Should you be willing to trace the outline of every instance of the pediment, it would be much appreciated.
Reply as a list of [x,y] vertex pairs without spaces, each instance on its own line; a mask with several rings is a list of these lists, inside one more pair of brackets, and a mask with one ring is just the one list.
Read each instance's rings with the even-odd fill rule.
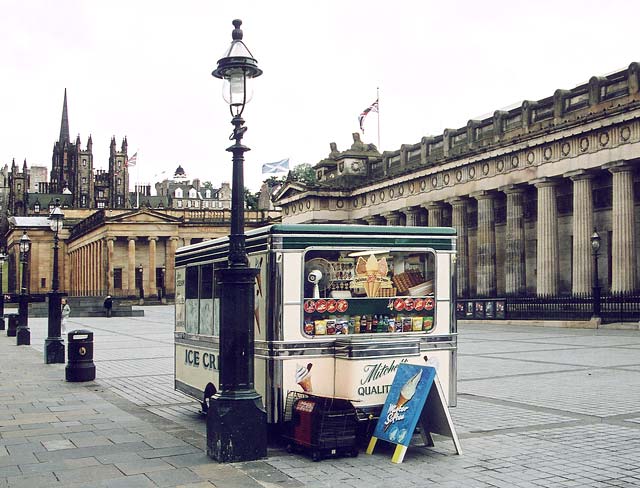
[[125,222],[126,223],[177,223],[182,222],[180,218],[171,216],[164,213],[158,212],[151,209],[143,208],[145,209],[136,209],[130,212],[126,212],[112,217],[107,217],[106,220],[109,223]]
[[308,192],[308,188],[303,184],[299,182],[286,182],[284,185],[274,197],[274,201],[276,202],[283,199],[288,198]]

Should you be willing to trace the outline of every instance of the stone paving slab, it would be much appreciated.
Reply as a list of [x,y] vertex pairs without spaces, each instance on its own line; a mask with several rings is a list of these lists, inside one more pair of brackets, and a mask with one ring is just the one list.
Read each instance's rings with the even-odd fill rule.
[[582,369],[580,366],[552,364],[543,363],[545,362],[522,361],[508,357],[493,357],[470,355],[459,357],[458,372],[458,378],[461,383],[469,380],[473,380],[532,374],[549,373],[560,371],[570,371]]

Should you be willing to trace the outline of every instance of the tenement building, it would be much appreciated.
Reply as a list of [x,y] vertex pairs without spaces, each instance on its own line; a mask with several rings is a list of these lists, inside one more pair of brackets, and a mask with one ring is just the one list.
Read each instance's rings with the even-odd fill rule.
[[309,187],[297,182],[286,183],[276,196],[285,223],[343,222],[376,225],[438,226],[450,225],[458,229],[457,286],[458,296],[473,296],[587,294],[591,292],[595,272],[590,237],[596,228],[602,240],[598,263],[600,286],[611,292],[631,292],[637,289],[639,228],[638,221],[640,142],[640,64],[633,62],[628,68],[606,76],[596,76],[571,90],[559,89],[545,99],[524,102],[516,108],[496,111],[491,118],[469,121],[464,128],[445,129],[443,133],[381,154],[375,146],[361,142],[357,133],[350,149],[340,152],[332,142],[330,154],[316,165],[318,183]]

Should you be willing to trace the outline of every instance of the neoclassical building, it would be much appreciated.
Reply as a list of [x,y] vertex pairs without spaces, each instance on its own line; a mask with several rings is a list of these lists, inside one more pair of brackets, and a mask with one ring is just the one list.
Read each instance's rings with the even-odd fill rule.
[[[172,298],[174,294],[175,282],[174,266],[176,249],[181,246],[227,235],[230,231],[231,210],[157,210],[143,208],[130,210],[122,209],[94,210],[64,209],[65,217],[64,226],[59,236],[59,255],[58,270],[61,290],[72,296],[103,296],[110,294],[116,297],[136,297],[155,298],[161,295]],[[20,293],[21,271],[18,240],[26,231],[32,243],[27,270],[27,291],[32,294],[44,294],[50,291],[53,272],[53,249],[54,235],[45,216],[15,217],[9,218],[9,229],[6,235],[8,260],[8,293]],[[246,228],[257,227],[280,221],[280,213],[275,211],[245,211]]]
[[440,136],[424,137],[418,142],[380,153],[375,146],[361,142],[357,133],[350,149],[340,152],[332,142],[330,154],[316,165],[318,183],[307,187],[298,182],[286,183],[276,196],[285,223],[341,222],[377,225],[451,225],[458,230],[457,289],[459,296],[474,296],[588,294],[593,289],[594,259],[589,239],[596,228],[602,240],[598,263],[600,285],[607,292],[631,292],[637,289],[640,191],[638,173],[640,158],[640,64],[633,62],[628,68],[606,76],[593,76],[588,82],[569,90],[557,89],[553,95],[537,101],[525,100],[519,107],[504,111],[499,110],[484,120],[470,120],[465,127],[444,130]]

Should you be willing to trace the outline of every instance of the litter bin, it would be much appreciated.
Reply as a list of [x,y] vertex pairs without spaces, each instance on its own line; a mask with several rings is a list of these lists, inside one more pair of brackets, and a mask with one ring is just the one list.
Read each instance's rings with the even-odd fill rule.
[[15,313],[10,313],[5,315],[8,319],[7,336],[10,337],[16,337],[19,318],[19,314]]
[[68,333],[68,361],[65,369],[66,377],[66,381],[75,382],[91,381],[95,379],[96,372],[93,360],[93,332],[86,330],[73,330]]

